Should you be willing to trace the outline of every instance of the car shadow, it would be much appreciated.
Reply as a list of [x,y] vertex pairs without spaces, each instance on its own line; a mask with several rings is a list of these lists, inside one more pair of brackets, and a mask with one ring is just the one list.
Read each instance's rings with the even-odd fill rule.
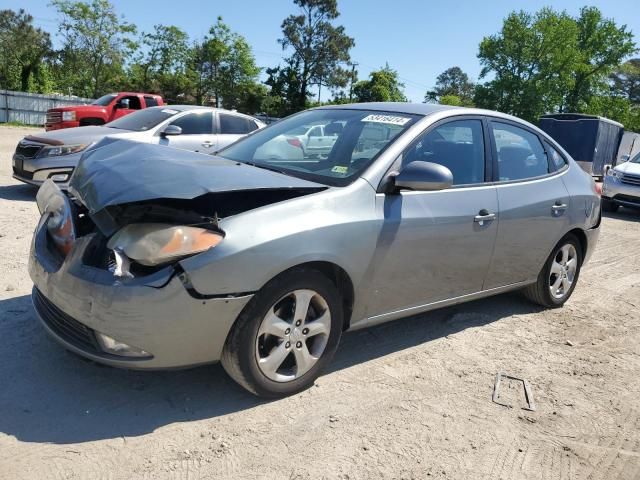
[[636,222],[640,222],[640,209],[629,208],[625,207],[620,207],[617,212],[602,212],[603,217],[616,219],[620,220]]
[[38,189],[38,187],[26,184],[21,184],[17,185],[10,185],[0,186],[0,199],[11,200],[17,200],[26,201],[35,200]]
[[[29,295],[0,301],[0,337],[4,341],[0,352],[0,431],[21,441],[64,444],[143,435],[168,424],[211,418],[257,407],[266,402],[244,391],[227,376],[218,364],[184,370],[164,371],[129,371],[99,365],[68,352],[48,337],[35,318]],[[359,331],[346,333],[330,368],[333,372],[465,330],[497,321],[506,316],[539,311],[536,307],[524,301],[518,295],[509,294],[440,310]]]

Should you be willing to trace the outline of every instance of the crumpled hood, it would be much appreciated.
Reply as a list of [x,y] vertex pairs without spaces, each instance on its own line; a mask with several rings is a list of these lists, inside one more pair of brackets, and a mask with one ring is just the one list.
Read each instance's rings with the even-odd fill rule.
[[106,138],[84,153],[70,181],[69,189],[93,214],[109,206],[156,199],[191,199],[208,193],[266,189],[321,189],[327,186],[218,157],[157,145]]

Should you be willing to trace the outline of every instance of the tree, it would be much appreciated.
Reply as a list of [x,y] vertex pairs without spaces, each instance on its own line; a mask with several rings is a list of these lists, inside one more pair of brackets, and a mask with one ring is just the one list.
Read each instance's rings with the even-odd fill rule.
[[443,72],[437,77],[435,87],[426,93],[424,102],[433,102],[450,105],[473,106],[473,98],[475,86],[469,79],[468,75],[462,71],[459,67],[455,66],[448,69]]
[[44,91],[42,77],[47,70],[43,66],[46,60],[51,54],[51,43],[49,34],[33,26],[33,17],[21,9],[17,12],[10,10],[0,10],[0,84],[2,88],[26,91],[31,91],[33,82],[40,84],[34,90]]
[[610,79],[612,83],[612,88],[617,94],[626,98],[633,104],[640,105],[640,58],[635,58],[626,62],[610,75]]
[[74,93],[97,97],[111,88],[114,80],[122,71],[125,61],[137,46],[132,37],[136,32],[136,27],[118,16],[109,0],[93,0],[89,3],[69,0],[53,0],[52,4],[56,7],[61,17],[59,33],[63,41],[58,72],[64,87],[73,89]]
[[636,51],[632,32],[628,31],[626,25],[618,27],[613,20],[603,18],[602,14],[596,7],[583,7],[577,20],[578,34],[577,44],[579,53],[577,66],[575,70],[575,80],[566,100],[566,109],[570,111],[579,111],[590,102],[593,89],[598,87],[605,83],[607,78],[622,61],[626,57]]
[[595,95],[601,93],[608,76],[624,58],[635,50],[630,33],[625,26],[617,27],[612,20],[604,19],[597,8],[584,7],[576,19],[567,13],[545,8],[534,14],[521,11],[512,13],[505,19],[502,29],[498,34],[486,37],[481,42],[478,56],[482,67],[480,78],[493,75],[493,79],[476,88],[475,105],[511,113],[534,122],[543,113],[571,111],[578,112],[585,111]]
[[333,88],[345,87],[349,79],[349,71],[343,67],[350,59],[349,51],[354,45],[354,39],[345,34],[344,26],[335,26],[331,23],[338,17],[337,0],[293,0],[300,9],[299,15],[291,15],[284,20],[282,24],[283,37],[279,41],[282,46],[283,50],[291,49],[292,53],[286,60],[289,69],[295,68],[296,86],[296,97],[292,98],[294,110],[303,110],[306,106],[310,87],[315,85],[319,87],[323,85]]
[[145,47],[145,51],[139,54],[137,60],[129,69],[129,82],[135,90],[146,91],[160,91],[166,98],[175,99],[177,86],[183,87],[185,82],[186,68],[189,56],[188,35],[182,30],[175,26],[155,25],[153,32],[145,33],[141,36],[140,43]]
[[[218,107],[222,105],[226,108],[243,108],[248,98],[258,93],[256,84],[260,69],[256,66],[254,57],[250,46],[244,37],[234,32],[218,17],[216,24],[210,29],[209,34],[202,41],[195,44],[192,51],[190,66],[190,74],[194,83],[196,102],[200,104],[211,100]],[[255,103],[253,99],[250,103]]]
[[402,90],[404,86],[399,80],[397,72],[389,67],[388,63],[384,68],[370,73],[369,80],[363,80],[356,83],[353,88],[355,97],[359,102],[406,102],[407,100]]

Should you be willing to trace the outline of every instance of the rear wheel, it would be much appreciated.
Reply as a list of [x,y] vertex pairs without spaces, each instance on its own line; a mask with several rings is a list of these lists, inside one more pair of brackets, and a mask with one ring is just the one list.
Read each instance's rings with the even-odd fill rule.
[[536,283],[525,288],[523,292],[529,300],[540,305],[553,308],[562,306],[570,297],[577,283],[582,263],[582,253],[580,243],[574,235],[567,235],[555,248],[547,260],[539,275]]
[[237,320],[226,342],[221,361],[227,373],[242,386],[256,395],[266,397],[281,397],[301,391],[311,386],[332,358],[341,337],[343,317],[341,298],[334,284],[320,272],[304,268],[299,268],[288,271],[270,282],[256,294]]
[[602,198],[601,202],[602,206],[602,210],[606,212],[615,212],[619,209],[619,205],[611,200],[604,198]]

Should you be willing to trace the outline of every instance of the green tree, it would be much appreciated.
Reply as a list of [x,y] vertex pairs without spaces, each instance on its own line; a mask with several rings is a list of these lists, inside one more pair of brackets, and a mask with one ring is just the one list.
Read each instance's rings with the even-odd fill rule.
[[145,33],[141,36],[140,43],[144,48],[143,52],[139,53],[135,62],[129,67],[128,76],[128,82],[132,89],[143,91],[160,91],[165,98],[174,102],[178,93],[187,84],[186,71],[189,53],[188,35],[177,26],[155,25],[153,32]]
[[371,72],[368,80],[363,80],[356,83],[353,88],[355,99],[360,102],[406,102],[407,100],[403,92],[404,84],[399,81],[398,73],[387,65],[383,68]]
[[132,36],[136,33],[136,27],[117,15],[113,6],[108,0],[92,0],[88,2],[65,0],[53,0],[52,5],[56,7],[61,17],[59,32],[63,42],[63,47],[59,55],[58,73],[61,85],[66,89],[71,89],[73,93],[96,97],[115,87],[115,81],[122,72],[124,64],[137,46]]
[[349,72],[345,67],[350,60],[349,50],[354,46],[354,39],[347,35],[343,26],[334,26],[332,22],[338,17],[337,0],[293,0],[300,10],[298,15],[291,15],[284,20],[282,24],[283,37],[279,41],[284,51],[289,49],[293,52],[286,60],[288,70],[295,67],[295,73],[297,92],[296,97],[291,99],[293,109],[300,110],[305,109],[308,99],[310,86],[327,86],[331,88],[345,87],[349,80]]
[[626,62],[610,75],[613,90],[618,94],[628,99],[633,104],[640,105],[640,58],[635,58]]
[[33,26],[33,17],[21,9],[17,12],[10,10],[0,10],[0,88],[27,91],[33,90],[42,92],[47,90],[47,76],[46,61],[51,54],[51,43],[49,34]]
[[257,80],[260,70],[257,66],[250,46],[244,37],[234,32],[218,17],[216,24],[210,29],[209,34],[202,41],[195,44],[191,52],[190,73],[193,83],[196,102],[200,104],[212,102],[216,106],[223,106],[227,108],[244,108],[249,98],[258,93]]
[[475,86],[469,79],[468,75],[461,70],[460,67],[455,66],[448,69],[443,72],[437,77],[435,87],[426,93],[424,101],[445,104],[449,105],[472,106]]
[[618,28],[612,20],[604,19],[598,9],[584,7],[576,19],[565,13],[545,8],[534,14],[521,11],[512,13],[505,19],[502,29],[498,34],[486,37],[481,42],[478,56],[482,67],[480,79],[492,75],[493,79],[476,87],[475,105],[511,113],[534,122],[542,113],[570,111],[579,112],[585,111],[592,102],[592,97],[601,93],[609,75],[625,57],[635,50],[631,35],[624,26]]
[[605,84],[608,76],[619,66],[623,59],[636,51],[633,35],[625,25],[618,27],[612,19],[603,18],[602,14],[596,7],[583,7],[576,21],[578,29],[577,48],[579,53],[574,75],[575,80],[566,98],[565,107],[567,111],[580,111],[591,102],[593,91]]

